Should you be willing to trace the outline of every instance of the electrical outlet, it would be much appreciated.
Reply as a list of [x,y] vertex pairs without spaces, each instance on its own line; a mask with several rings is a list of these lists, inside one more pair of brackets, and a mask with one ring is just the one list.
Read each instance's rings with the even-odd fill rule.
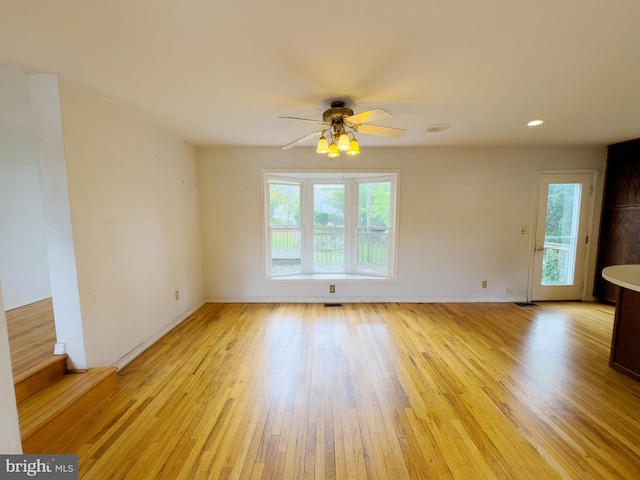
[[175,293],[175,300],[179,300],[180,297],[179,290],[176,290]]
[[487,282],[488,281],[484,280],[482,282],[482,288],[487,288]]
[[515,288],[513,287],[508,287],[507,289],[507,293],[513,293],[515,292]]
[[329,285],[330,288],[329,289],[330,293],[335,293],[335,285]]

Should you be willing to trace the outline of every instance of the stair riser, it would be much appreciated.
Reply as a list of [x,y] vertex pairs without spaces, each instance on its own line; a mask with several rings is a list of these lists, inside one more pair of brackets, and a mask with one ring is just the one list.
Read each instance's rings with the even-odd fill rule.
[[52,383],[61,378],[67,372],[66,356],[59,360],[36,372],[24,379],[18,382],[14,385],[15,389],[16,399],[18,403],[26,399],[32,395],[45,388]]
[[81,397],[69,405],[57,415],[27,437],[23,437],[22,442],[23,451],[25,454],[32,453],[47,453],[49,444],[50,446],[54,439],[58,439],[68,431],[70,427],[80,421],[93,409],[102,401],[110,395],[117,387],[117,375],[114,368],[112,373],[104,378],[96,384]]

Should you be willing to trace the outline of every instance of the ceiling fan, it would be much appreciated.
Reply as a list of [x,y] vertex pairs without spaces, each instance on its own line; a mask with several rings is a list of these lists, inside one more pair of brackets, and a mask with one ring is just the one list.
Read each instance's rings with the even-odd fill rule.
[[360,153],[359,146],[355,136],[355,132],[397,138],[401,138],[405,133],[404,129],[395,128],[376,125],[371,125],[367,123],[392,117],[391,113],[383,109],[377,108],[354,115],[352,108],[345,107],[345,102],[341,100],[331,101],[331,108],[323,112],[323,121],[294,117],[279,117],[284,118],[311,122],[321,124],[327,127],[304,136],[282,147],[286,150],[296,146],[310,139],[320,136],[317,148],[317,153],[326,153],[330,157],[338,157],[342,151],[350,155],[356,155]]

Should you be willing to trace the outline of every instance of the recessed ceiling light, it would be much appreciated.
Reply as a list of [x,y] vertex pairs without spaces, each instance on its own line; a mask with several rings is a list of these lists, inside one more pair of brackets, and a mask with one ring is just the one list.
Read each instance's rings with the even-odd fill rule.
[[530,126],[538,126],[543,124],[544,122],[545,124],[545,120],[537,119],[538,120],[533,120],[528,122],[527,125]]
[[450,125],[445,123],[439,123],[430,125],[421,131],[424,133],[437,133],[441,132],[450,128]]

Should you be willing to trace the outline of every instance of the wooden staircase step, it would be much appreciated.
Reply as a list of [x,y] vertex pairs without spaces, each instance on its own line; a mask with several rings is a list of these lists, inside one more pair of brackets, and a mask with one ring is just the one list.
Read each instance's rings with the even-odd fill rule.
[[14,383],[16,398],[17,402],[21,402],[42,389],[64,376],[67,370],[67,359],[68,355],[53,355],[32,366],[28,369],[14,376]]
[[98,404],[112,393],[117,388],[117,378],[115,366],[114,367],[92,368],[86,372],[78,373],[68,373],[38,392],[18,403],[18,409],[22,439],[23,453],[47,453],[47,449],[54,439],[58,438],[73,425],[78,422],[85,416]]

